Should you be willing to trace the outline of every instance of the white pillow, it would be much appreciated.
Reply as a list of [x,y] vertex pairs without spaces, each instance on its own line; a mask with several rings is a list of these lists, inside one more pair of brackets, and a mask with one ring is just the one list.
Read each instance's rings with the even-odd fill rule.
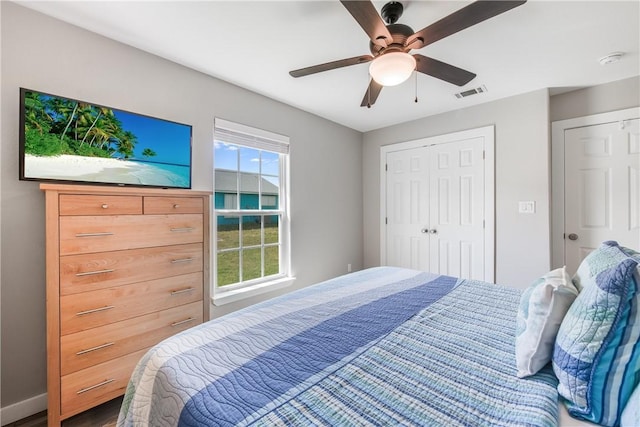
[[537,280],[522,293],[517,318],[516,343],[515,347],[516,363],[518,371],[517,376],[521,378],[535,374],[551,361],[556,336],[565,315],[578,294],[577,290],[566,271],[566,267],[562,267],[546,274]]
[[635,389],[628,401],[621,416],[621,421],[620,423],[621,427],[636,427],[640,426],[640,384]]

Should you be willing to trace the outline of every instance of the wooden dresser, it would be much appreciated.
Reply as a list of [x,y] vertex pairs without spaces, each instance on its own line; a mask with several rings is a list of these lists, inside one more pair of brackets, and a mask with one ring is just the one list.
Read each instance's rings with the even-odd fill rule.
[[134,366],[147,349],[163,339],[209,319],[209,217],[210,193],[186,190],[40,184],[46,196],[46,273],[48,380],[48,414],[49,426],[59,425],[62,420],[123,394]]

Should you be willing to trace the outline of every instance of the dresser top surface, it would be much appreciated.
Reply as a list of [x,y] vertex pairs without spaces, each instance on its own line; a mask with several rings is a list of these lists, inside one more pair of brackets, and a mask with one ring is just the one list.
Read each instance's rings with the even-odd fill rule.
[[40,190],[47,192],[55,192],[67,194],[89,194],[94,195],[98,194],[111,195],[128,195],[151,196],[180,196],[184,197],[205,196],[209,196],[213,193],[210,191],[184,189],[172,189],[126,186],[122,187],[116,186],[80,185],[42,183],[40,183]]

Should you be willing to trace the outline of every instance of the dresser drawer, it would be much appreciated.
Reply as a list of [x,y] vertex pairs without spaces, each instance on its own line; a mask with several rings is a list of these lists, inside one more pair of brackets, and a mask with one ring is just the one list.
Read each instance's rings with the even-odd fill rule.
[[124,394],[129,380],[135,366],[142,356],[146,353],[147,349],[145,349],[68,375],[61,377],[61,418],[67,418],[92,407]]
[[198,243],[161,247],[65,256],[60,257],[60,295],[64,295],[101,289],[133,283],[203,271],[203,243]]
[[60,324],[61,334],[65,335],[150,313],[198,301],[202,306],[203,290],[203,272],[197,272],[184,275],[91,291],[62,296],[60,300]]
[[186,214],[182,215],[127,215],[105,216],[72,216],[60,217],[60,255],[66,255],[109,251],[200,242],[203,242],[203,220],[201,214]]
[[204,208],[203,203],[203,199],[194,197],[190,198],[180,197],[163,197],[149,196],[144,198],[144,212],[146,215],[153,214],[167,214],[196,213],[203,213]]
[[148,314],[61,337],[61,374],[65,375],[151,346],[181,331],[201,323],[203,319],[203,307],[201,302],[195,302],[186,305]]
[[60,215],[112,215],[135,214],[142,214],[142,196],[136,196],[88,195],[77,195],[63,194],[59,196],[59,207]]

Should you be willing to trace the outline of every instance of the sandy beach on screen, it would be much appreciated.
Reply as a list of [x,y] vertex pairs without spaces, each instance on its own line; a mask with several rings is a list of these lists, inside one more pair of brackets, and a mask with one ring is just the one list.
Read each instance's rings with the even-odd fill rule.
[[53,156],[47,157],[27,155],[25,159],[25,171],[27,176],[44,175],[47,177],[70,178],[74,178],[101,173],[106,169],[124,169],[123,172],[137,165],[133,162],[111,158],[91,157],[68,155]]
[[51,157],[25,155],[25,176],[31,178],[61,179],[96,182],[111,182],[127,184],[164,185],[174,185],[180,177],[172,173],[147,164],[134,161],[110,158],[76,156],[72,155],[49,156]]

